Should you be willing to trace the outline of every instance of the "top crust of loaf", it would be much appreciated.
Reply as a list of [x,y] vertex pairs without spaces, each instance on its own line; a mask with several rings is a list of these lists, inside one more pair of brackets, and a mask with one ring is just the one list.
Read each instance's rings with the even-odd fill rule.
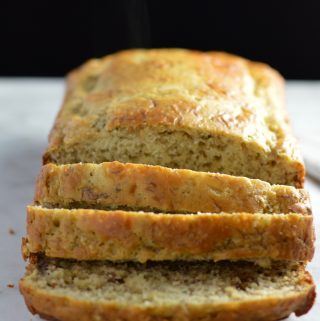
[[[224,173],[264,179],[273,183],[302,186],[304,178],[304,167],[289,125],[284,104],[284,86],[282,77],[267,65],[249,61],[233,55],[219,52],[202,52],[179,49],[156,49],[154,50],[129,50],[89,61],[68,75],[66,96],[62,107],[50,136],[49,146],[44,156],[44,162],[66,163],[111,161],[115,160],[209,171],[219,171]],[[198,156],[193,159],[192,151],[186,151],[186,156],[173,155],[179,143],[187,145],[189,138],[194,154]],[[210,150],[216,150],[216,154],[205,155],[210,146],[205,143],[212,138]],[[121,145],[121,141],[126,144],[132,147]],[[234,157],[240,165],[238,169]],[[126,141],[133,135],[132,141]],[[162,154],[168,154],[167,160]],[[163,151],[161,145],[166,146]],[[176,139],[176,145],[172,145]]]

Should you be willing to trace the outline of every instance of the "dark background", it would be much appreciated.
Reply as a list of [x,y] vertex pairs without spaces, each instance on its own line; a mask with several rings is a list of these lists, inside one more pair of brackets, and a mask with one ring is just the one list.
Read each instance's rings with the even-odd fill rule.
[[182,47],[206,50],[222,50],[238,54],[251,59],[267,62],[278,70],[287,78],[304,79],[320,79],[320,0],[288,1],[283,0],[273,1],[229,1],[199,0],[195,1],[181,0],[164,0],[64,1],[30,1],[0,0],[0,76],[61,76],[91,57],[98,57],[121,49],[135,47]]

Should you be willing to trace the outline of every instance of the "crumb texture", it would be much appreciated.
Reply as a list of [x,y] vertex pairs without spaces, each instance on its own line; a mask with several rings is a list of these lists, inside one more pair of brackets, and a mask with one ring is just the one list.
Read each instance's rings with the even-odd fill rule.
[[[312,299],[313,287],[312,281],[299,265],[286,265],[278,264],[269,269],[263,269],[251,263],[233,263],[223,262],[215,264],[206,262],[186,264],[180,261],[173,262],[149,263],[145,265],[130,263],[118,263],[98,262],[92,263],[45,259],[38,262],[37,266],[31,267],[19,286],[33,312],[61,318],[61,320],[94,320],[112,320],[111,316],[117,316],[116,320],[130,320],[133,312],[137,320],[206,320],[224,320],[218,317],[220,313],[228,320],[233,320],[242,315],[245,320],[255,320],[252,310],[252,303],[264,309],[255,311],[255,317],[260,316],[259,320],[276,320],[293,312],[304,313],[307,308],[308,300]],[[54,302],[64,302],[59,309],[52,309]],[[74,316],[65,312],[75,311],[76,306],[78,310]],[[47,303],[39,307],[39,301]],[[44,296],[47,301],[43,301]]]

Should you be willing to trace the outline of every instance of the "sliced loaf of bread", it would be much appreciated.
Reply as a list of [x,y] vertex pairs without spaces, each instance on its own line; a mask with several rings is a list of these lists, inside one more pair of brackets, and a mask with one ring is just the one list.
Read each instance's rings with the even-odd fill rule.
[[[20,289],[31,312],[52,320],[73,321],[263,321],[279,320],[291,314],[302,315],[311,308],[315,295],[315,285],[302,264],[312,258],[314,236],[309,199],[303,188],[304,166],[289,124],[284,104],[283,78],[268,66],[216,51],[206,53],[179,49],[159,49],[154,50],[129,50],[91,61],[69,74],[65,99],[50,135],[48,147],[43,157],[44,166],[37,182],[34,205],[28,208],[27,236],[23,243],[23,252],[30,262],[25,276],[20,283]],[[291,186],[272,185],[256,179],[262,179],[271,183]]]
[[36,206],[28,206],[27,235],[24,244],[24,253],[26,257],[35,253],[41,253],[47,256],[83,260],[111,260],[115,261],[128,260],[143,262],[150,260],[240,260],[253,260],[261,265],[268,264],[269,260],[283,260],[306,261],[311,260],[314,250],[314,236],[312,216],[292,213],[286,214],[221,213],[217,214],[208,213],[190,214],[168,214],[125,211],[108,211],[88,209],[48,209]]
[[210,212],[222,212],[273,213],[288,213],[292,212],[304,214],[311,213],[308,193],[304,190],[282,185],[271,185],[266,182],[259,180],[214,173],[210,173],[179,169],[172,169],[164,167],[115,162],[107,162],[99,164],[76,164],[60,165],[48,164],[43,167],[37,181],[34,202],[38,205],[50,207],[77,208],[124,209],[179,213]]
[[253,264],[240,262],[236,263],[225,262],[215,263],[204,262],[200,263],[168,262],[142,264],[126,263],[90,262],[77,262],[44,258],[29,266],[27,273],[20,283],[20,289],[31,312],[51,320],[68,321],[201,321],[269,321],[282,319],[293,313],[299,316],[307,312],[314,302],[315,288],[312,279],[302,266],[296,265],[275,264],[269,269],[263,269]]
[[78,69],[69,74],[65,99],[50,135],[49,144],[43,158],[45,163],[52,162],[60,164],[84,162],[100,163],[106,161],[117,161],[159,165],[175,168],[185,168],[200,171],[220,172],[240,176],[263,179],[272,183],[303,187],[305,171],[300,152],[292,134],[284,102],[284,80],[278,73],[267,65],[249,61],[233,55],[219,52],[203,52],[178,49],[156,49],[154,50],[130,50],[121,52],[98,59],[91,60]]

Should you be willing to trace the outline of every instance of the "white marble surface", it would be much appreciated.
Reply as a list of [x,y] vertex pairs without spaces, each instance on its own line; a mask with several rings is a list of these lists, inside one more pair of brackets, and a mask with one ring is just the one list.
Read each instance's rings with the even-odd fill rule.
[[[33,316],[27,311],[18,289],[18,282],[24,271],[24,263],[20,254],[20,246],[21,238],[25,232],[25,205],[31,201],[34,187],[34,181],[40,167],[41,154],[46,145],[48,131],[52,124],[56,113],[62,99],[63,89],[63,81],[59,79],[0,79],[0,217],[0,321],[18,321],[41,320],[37,317]],[[306,137],[320,137],[320,82],[289,82],[287,90],[289,108],[296,134],[307,143]],[[320,253],[319,249],[320,211],[320,184],[308,178],[307,186],[312,198],[316,229],[318,236],[316,256],[313,261],[308,267],[319,288],[320,282]],[[320,299],[315,305],[308,315],[298,318],[302,321],[320,321]],[[14,229],[15,235],[10,234],[8,229]],[[8,284],[13,284],[14,288],[7,287]],[[289,320],[297,320],[293,316]],[[317,149],[320,150],[320,141]]]

